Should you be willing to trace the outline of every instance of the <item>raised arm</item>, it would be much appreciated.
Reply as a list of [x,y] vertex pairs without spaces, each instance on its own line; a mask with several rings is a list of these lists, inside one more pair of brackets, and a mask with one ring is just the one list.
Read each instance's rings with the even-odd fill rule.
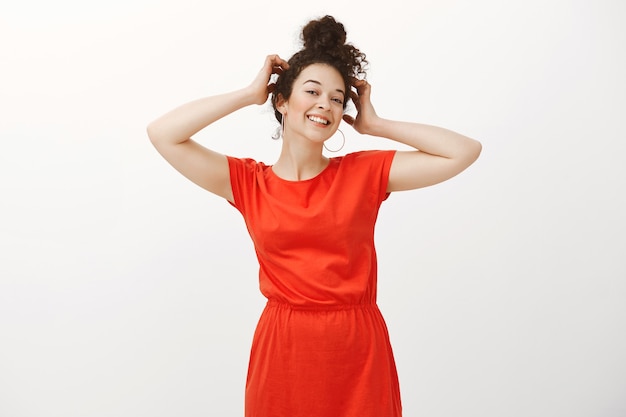
[[274,85],[269,83],[271,74],[281,72],[288,64],[276,55],[271,55],[266,58],[263,67],[255,79],[248,87],[225,94],[204,98],[187,103],[165,114],[149,124],[147,130],[150,140],[161,155],[177,170],[193,182],[207,190],[230,201],[233,200],[228,164],[226,157],[195,142],[191,137],[210,124],[235,111],[248,105],[265,103]]
[[472,164],[478,157],[482,148],[480,142],[444,128],[422,124],[389,120],[378,117],[370,101],[371,86],[364,81],[354,81],[355,91],[352,97],[358,112],[356,119],[346,115],[343,119],[350,124],[360,133],[387,138],[414,147],[416,151],[407,151],[397,152],[391,166],[387,191],[390,192],[414,189],[433,185],[446,180],[460,173]]

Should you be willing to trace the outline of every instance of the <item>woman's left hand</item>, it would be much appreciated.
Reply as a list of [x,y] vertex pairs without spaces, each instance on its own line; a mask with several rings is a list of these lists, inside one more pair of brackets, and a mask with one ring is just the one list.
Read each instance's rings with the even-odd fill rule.
[[353,88],[350,92],[351,97],[355,105],[357,112],[356,118],[346,114],[343,116],[343,120],[354,128],[358,132],[362,134],[370,134],[372,131],[378,118],[370,99],[371,87],[369,83],[365,80],[354,80],[352,84]]

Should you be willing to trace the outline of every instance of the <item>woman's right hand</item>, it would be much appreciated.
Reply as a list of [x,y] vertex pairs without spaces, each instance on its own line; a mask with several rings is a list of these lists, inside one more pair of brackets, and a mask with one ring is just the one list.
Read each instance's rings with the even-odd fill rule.
[[282,74],[284,70],[288,69],[289,65],[286,61],[281,58],[276,54],[267,56],[262,68],[255,79],[250,85],[249,88],[253,98],[253,103],[261,105],[267,101],[269,94],[273,92],[275,87],[275,83],[270,83],[270,81],[272,74]]

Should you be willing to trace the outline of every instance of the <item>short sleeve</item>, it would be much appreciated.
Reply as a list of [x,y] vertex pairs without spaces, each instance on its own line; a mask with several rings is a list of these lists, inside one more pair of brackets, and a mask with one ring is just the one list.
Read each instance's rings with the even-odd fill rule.
[[238,209],[241,213],[245,215],[247,203],[247,200],[252,193],[256,182],[255,180],[258,163],[255,160],[247,158],[238,158],[227,156],[229,168],[230,180],[234,202],[228,202],[233,206]]
[[358,167],[358,172],[365,176],[370,185],[370,187],[377,195],[378,204],[387,199],[390,194],[387,190],[391,165],[396,152],[395,150],[375,150],[371,151],[363,151],[350,154],[354,159],[353,163]]

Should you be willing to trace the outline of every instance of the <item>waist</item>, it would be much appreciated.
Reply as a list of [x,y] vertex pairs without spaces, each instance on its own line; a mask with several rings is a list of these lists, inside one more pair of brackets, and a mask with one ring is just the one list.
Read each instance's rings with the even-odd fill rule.
[[378,305],[374,302],[356,303],[350,304],[346,303],[342,304],[324,304],[320,303],[298,304],[289,303],[282,300],[274,299],[267,299],[266,308],[274,308],[301,311],[326,311],[349,310],[378,310]]

